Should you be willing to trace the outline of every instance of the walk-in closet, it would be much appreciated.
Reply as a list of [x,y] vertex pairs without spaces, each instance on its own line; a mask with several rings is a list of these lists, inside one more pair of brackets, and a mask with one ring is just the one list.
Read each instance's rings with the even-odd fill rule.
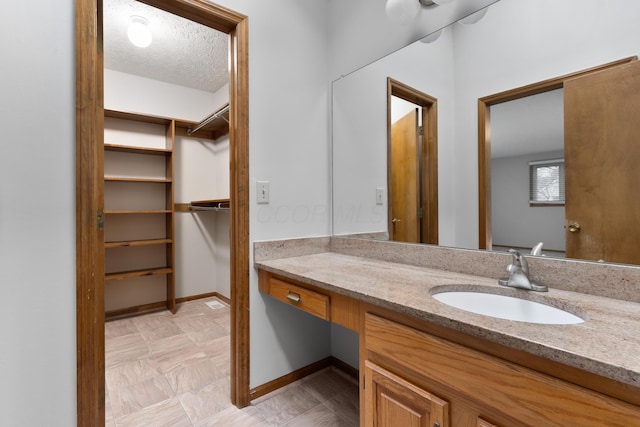
[[[105,312],[107,320],[165,308],[175,313],[177,302],[218,295],[225,302],[230,298],[229,195],[229,132],[228,35],[132,0],[104,0],[104,195],[105,207],[100,219],[103,223],[105,239]],[[135,46],[131,40],[132,27],[148,31],[147,38]]]

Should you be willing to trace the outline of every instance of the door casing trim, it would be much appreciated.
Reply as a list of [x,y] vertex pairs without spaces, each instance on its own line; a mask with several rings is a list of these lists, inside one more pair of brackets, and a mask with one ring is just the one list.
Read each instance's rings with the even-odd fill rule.
[[[75,0],[76,144],[76,306],[77,426],[103,426],[105,422],[104,335],[104,232],[97,227],[97,215],[104,207],[102,152],[104,133],[102,21],[102,0]],[[230,128],[231,288],[231,401],[240,408],[249,405],[249,258],[250,252],[249,229],[249,120],[248,67],[248,17],[204,0],[141,0],[147,4],[226,33],[230,35]]]

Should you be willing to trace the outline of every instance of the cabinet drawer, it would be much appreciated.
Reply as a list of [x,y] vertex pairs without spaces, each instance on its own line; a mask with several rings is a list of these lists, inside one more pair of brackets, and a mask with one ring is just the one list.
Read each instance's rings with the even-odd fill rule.
[[326,320],[330,320],[330,300],[329,296],[318,293],[270,276],[269,281],[269,295],[281,301],[298,308],[322,319]]

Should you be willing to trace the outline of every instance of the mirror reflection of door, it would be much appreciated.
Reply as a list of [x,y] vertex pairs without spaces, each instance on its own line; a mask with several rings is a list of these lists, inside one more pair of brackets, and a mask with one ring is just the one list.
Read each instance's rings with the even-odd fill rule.
[[638,224],[640,220],[640,129],[638,122],[640,115],[640,61],[594,73],[565,82],[565,137],[567,200],[566,212],[567,232],[567,255],[576,258],[633,264],[640,264],[640,228]]
[[[637,196],[640,185],[640,150],[637,145],[640,135],[636,120],[640,112],[640,64],[633,57],[598,67],[481,99],[481,106],[490,107],[481,130],[480,153],[490,146],[491,158],[480,171],[490,191],[481,192],[481,200],[485,200],[489,215],[481,215],[480,246],[499,250],[509,247],[527,249],[541,241],[546,243],[547,255],[630,264],[640,264],[640,252],[636,249],[640,238],[640,229],[636,226],[640,217],[640,200]],[[559,172],[558,182],[563,181],[565,201],[561,202],[535,200],[531,189],[536,167],[548,168],[555,163]],[[520,139],[526,139],[529,150],[505,161],[505,150],[516,150]],[[523,206],[532,211],[546,212],[547,221],[540,221],[525,212]],[[520,116],[510,116],[502,110],[520,107]],[[517,96],[518,91],[537,86],[535,93]],[[549,140],[560,140],[563,144],[542,149]],[[557,210],[558,219],[549,219],[553,209]],[[481,110],[478,117],[486,117]]]
[[437,153],[437,100],[423,93],[392,79],[388,79],[388,197],[389,239],[395,241],[438,244]]
[[[392,107],[391,151],[390,166],[390,200],[391,230],[392,240],[416,243],[420,242],[420,218],[422,218],[420,196],[420,170],[419,163],[421,140],[418,109],[415,105],[394,97]],[[395,110],[404,109],[406,103],[410,109],[408,113],[397,120],[393,121]]]

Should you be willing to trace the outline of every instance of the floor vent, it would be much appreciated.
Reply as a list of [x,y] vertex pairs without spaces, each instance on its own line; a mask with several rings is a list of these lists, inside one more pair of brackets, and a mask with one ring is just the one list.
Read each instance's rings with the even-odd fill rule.
[[226,307],[221,302],[217,301],[211,301],[206,303],[206,305],[210,307],[212,309],[218,309]]

